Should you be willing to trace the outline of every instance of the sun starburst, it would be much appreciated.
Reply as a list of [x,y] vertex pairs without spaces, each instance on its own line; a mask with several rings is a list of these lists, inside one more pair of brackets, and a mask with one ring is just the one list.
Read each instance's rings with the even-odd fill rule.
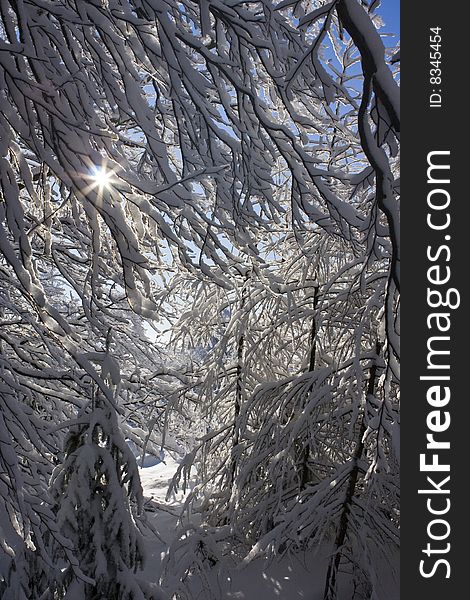
[[95,167],[91,176],[92,182],[97,186],[100,191],[102,191],[109,188],[112,182],[112,177],[115,173],[113,171],[109,170],[104,166],[99,167]]

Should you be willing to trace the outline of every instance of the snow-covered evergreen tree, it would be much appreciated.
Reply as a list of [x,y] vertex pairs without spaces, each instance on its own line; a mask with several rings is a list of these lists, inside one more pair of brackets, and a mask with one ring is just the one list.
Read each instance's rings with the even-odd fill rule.
[[[60,531],[73,545],[74,553],[87,580],[77,575],[71,566],[66,566],[64,570],[57,570],[55,586],[57,598],[100,600],[143,600],[145,596],[138,583],[138,574],[141,569],[144,556],[142,537],[137,524],[142,512],[142,494],[135,457],[131,452],[120,430],[115,409],[98,396],[77,416],[77,423],[71,427],[65,443],[65,455],[63,463],[55,469],[51,484],[51,493],[55,504],[54,509]],[[56,548],[55,558],[60,558],[60,548]]]

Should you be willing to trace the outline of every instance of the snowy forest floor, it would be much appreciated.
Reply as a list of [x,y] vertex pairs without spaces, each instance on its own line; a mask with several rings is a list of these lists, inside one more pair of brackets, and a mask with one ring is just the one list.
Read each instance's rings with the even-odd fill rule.
[[[258,558],[241,570],[228,556],[223,564],[218,564],[205,574],[209,581],[211,589],[219,592],[204,592],[201,580],[195,576],[191,584],[191,591],[195,599],[204,600],[294,600],[322,600],[327,562],[326,552],[314,548],[311,551],[296,555],[286,555],[279,560],[268,563]],[[147,513],[148,521],[157,534],[148,532],[146,536],[147,558],[143,574],[145,580],[158,582],[162,573],[164,557],[176,533],[185,495],[181,492],[167,501],[166,495],[170,481],[178,466],[178,462],[166,453],[164,461],[140,469],[140,475],[147,507],[152,507]],[[379,600],[399,600],[398,584],[391,575],[388,568],[384,568],[381,579],[372,598]],[[360,599],[360,595],[355,596],[346,576],[342,583],[341,600]]]

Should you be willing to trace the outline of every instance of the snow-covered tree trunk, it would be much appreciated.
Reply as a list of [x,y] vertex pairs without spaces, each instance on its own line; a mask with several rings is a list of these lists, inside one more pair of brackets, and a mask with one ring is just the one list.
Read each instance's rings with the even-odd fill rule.
[[376,358],[372,363],[370,368],[365,400],[365,405],[359,423],[357,438],[350,463],[350,471],[345,486],[345,496],[341,506],[341,511],[334,544],[332,557],[330,561],[326,575],[324,596],[324,600],[334,600],[337,596],[337,581],[341,560],[343,556],[342,551],[348,535],[348,523],[350,511],[356,495],[356,488],[360,474],[360,463],[364,451],[365,435],[367,429],[366,422],[367,403],[374,394],[377,381],[377,360],[380,355],[382,344],[378,341],[375,347]]
[[[310,340],[309,362],[308,369],[309,373],[315,371],[317,344],[317,325],[318,317],[317,313],[320,288],[319,283],[316,282],[313,295],[313,310]],[[300,491],[304,490],[310,479],[310,469],[309,465],[310,455],[310,445],[308,439],[304,444],[300,444],[300,448],[297,452],[298,456],[299,472],[299,487]]]

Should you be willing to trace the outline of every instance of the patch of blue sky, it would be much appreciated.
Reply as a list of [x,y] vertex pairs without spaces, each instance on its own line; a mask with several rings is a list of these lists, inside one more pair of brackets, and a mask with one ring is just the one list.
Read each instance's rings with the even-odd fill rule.
[[143,88],[146,95],[146,98],[148,103],[151,108],[155,109],[156,107],[157,96],[155,90],[154,86],[151,84],[145,84]]
[[376,11],[382,18],[385,24],[383,29],[390,34],[382,38],[385,46],[389,47],[391,46],[395,46],[400,34],[400,0],[383,0],[380,4]]
[[219,123],[219,127],[220,127],[230,135],[233,139],[239,139],[235,132],[233,128],[230,120],[222,104],[218,103],[216,106],[216,109],[222,119],[222,123]]

